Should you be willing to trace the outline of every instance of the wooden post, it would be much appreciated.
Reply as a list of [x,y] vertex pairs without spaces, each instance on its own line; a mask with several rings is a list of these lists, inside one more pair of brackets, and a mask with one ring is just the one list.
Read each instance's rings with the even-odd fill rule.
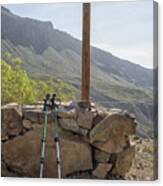
[[90,84],[90,3],[83,3],[83,33],[82,50],[82,85],[81,96],[81,100],[85,102],[89,102],[89,98]]

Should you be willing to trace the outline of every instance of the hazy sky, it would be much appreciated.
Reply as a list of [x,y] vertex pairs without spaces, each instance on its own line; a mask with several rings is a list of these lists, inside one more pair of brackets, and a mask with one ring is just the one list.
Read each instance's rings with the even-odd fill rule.
[[[100,48],[106,50],[119,57],[144,66],[149,68],[153,67],[153,6],[153,0],[141,0],[143,1],[127,2],[97,2],[91,3],[91,44]],[[77,38],[81,39],[82,35],[82,3],[54,3],[52,4],[30,4],[4,5],[8,8],[13,12],[21,16],[25,17],[29,17],[41,20],[50,20],[53,24],[54,28],[60,29],[69,33],[73,36]]]

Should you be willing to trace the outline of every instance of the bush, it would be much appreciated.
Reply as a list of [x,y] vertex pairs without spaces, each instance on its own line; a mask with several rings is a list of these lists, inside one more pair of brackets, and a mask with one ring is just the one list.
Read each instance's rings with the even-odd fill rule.
[[5,104],[11,102],[16,102],[20,104],[34,103],[34,102],[39,100],[43,100],[43,99],[47,93],[53,93],[55,92],[60,99],[64,101],[66,101],[74,98],[74,92],[73,88],[69,85],[61,81],[56,81],[50,80],[46,82],[45,81],[37,80],[32,80],[28,75],[25,70],[24,71],[21,67],[22,62],[20,58],[12,58],[11,55],[8,55],[8,59],[6,61],[2,60],[1,61],[1,72],[2,80],[1,78],[2,92],[2,104]]

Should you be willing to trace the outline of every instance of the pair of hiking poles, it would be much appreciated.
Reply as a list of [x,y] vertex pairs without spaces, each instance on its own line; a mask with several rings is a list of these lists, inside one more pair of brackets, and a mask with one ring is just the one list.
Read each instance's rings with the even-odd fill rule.
[[61,169],[60,152],[59,136],[58,127],[58,105],[56,103],[56,96],[54,93],[51,98],[49,94],[47,94],[44,100],[44,105],[43,109],[44,115],[44,124],[42,129],[41,146],[40,164],[40,178],[43,178],[44,176],[45,157],[45,153],[46,141],[47,136],[48,120],[48,116],[51,112],[52,114],[54,126],[54,141],[56,148],[56,158],[57,170],[58,178],[61,178]]

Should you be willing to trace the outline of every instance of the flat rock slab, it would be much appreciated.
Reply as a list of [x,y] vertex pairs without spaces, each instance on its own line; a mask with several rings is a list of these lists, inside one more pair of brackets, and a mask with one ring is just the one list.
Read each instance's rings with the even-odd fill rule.
[[[32,110],[28,109],[30,110],[25,110],[23,113],[23,115],[24,119],[29,120],[32,122],[40,124],[43,124],[44,122],[44,116],[45,116],[44,112],[40,109],[30,109]],[[74,118],[76,118],[76,112],[73,110],[69,110],[71,111],[62,111],[58,112],[58,117],[63,118],[69,119]],[[48,122],[52,122],[54,121],[54,117],[52,113],[50,112],[48,112]]]
[[72,119],[59,119],[59,123],[63,129],[77,133],[82,135],[85,136],[87,135],[88,131],[87,129],[80,128],[77,123],[76,120]]
[[93,128],[90,132],[90,143],[91,143],[96,147],[103,151],[110,153],[118,153],[122,151],[127,144],[128,142],[127,137],[130,135],[135,134],[136,126],[132,119],[128,118],[127,118],[123,115],[117,113],[109,115],[105,118]]
[[115,108],[111,108],[110,110],[109,108],[109,112],[114,113],[122,113],[122,109]]
[[22,115],[20,111],[15,107],[4,107],[1,109],[2,119],[2,126],[1,124],[2,132],[2,136],[15,136],[19,135],[19,134],[22,130]]
[[[41,137],[41,133],[39,127],[33,131],[27,132],[24,136],[20,136],[6,142],[2,144],[2,155],[6,164],[12,171],[17,173],[20,175],[27,177],[39,177],[40,157]],[[74,136],[68,137],[65,136],[60,138],[61,154],[61,161],[62,177],[66,176],[66,175],[74,172],[87,170],[92,169],[92,161],[91,150],[90,146],[86,143],[82,142],[79,138]],[[45,172],[45,177],[53,178],[57,178],[56,161],[56,155],[55,146],[52,135],[49,135],[47,141],[46,149]],[[52,131],[51,128],[47,130]]]
[[92,173],[95,177],[100,178],[102,179],[106,177],[107,173],[111,170],[112,166],[112,164],[106,163],[99,163],[96,168]]
[[[29,120],[34,123],[43,124],[44,122],[44,112],[40,109],[32,109],[30,110],[25,110],[23,113],[23,115],[24,119]],[[48,122],[52,122],[52,116],[49,111],[48,118]]]
[[58,115],[60,118],[69,119],[76,119],[77,118],[77,114],[75,109],[71,109],[73,110],[65,111],[60,111],[59,110]]

